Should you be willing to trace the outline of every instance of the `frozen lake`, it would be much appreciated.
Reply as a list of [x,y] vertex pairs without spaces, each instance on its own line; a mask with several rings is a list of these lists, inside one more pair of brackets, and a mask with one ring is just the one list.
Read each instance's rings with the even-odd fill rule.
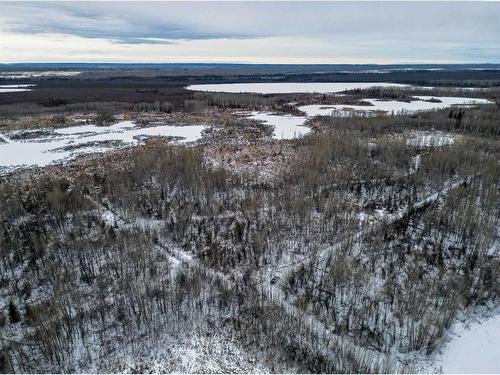
[[335,93],[355,89],[363,89],[373,87],[411,87],[408,85],[382,82],[368,83],[357,82],[355,83],[329,82],[305,82],[301,83],[283,82],[273,82],[269,83],[240,83],[218,84],[213,84],[191,85],[187,87],[188,90],[210,92],[241,93],[250,93],[269,94],[274,93],[278,94],[289,93]]
[[21,79],[43,77],[72,77],[77,75],[81,73],[80,71],[4,71],[0,73],[0,78],[13,79]]
[[[187,126],[165,126],[137,127],[132,121],[123,121],[110,126],[102,127],[91,125],[52,129],[40,129],[29,131],[15,131],[0,133],[0,171],[6,171],[23,166],[45,166],[58,162],[75,158],[77,156],[104,152],[127,146],[138,145],[144,138],[152,136],[173,137],[180,137],[179,143],[193,142],[200,139],[205,126],[201,125]],[[40,131],[48,133],[40,137],[29,137],[30,132],[35,134]],[[21,133],[25,139],[19,139]]]
[[17,85],[0,85],[0,93],[18,92],[31,91],[31,87],[36,86],[33,84],[21,84]]
[[[465,106],[483,104],[494,104],[494,102],[484,99],[460,97],[443,97],[421,96],[415,96],[416,100],[409,102],[404,102],[392,100],[362,99],[372,105],[308,105],[299,107],[299,110],[303,111],[310,117],[320,115],[327,116],[331,115],[344,117],[354,114],[373,114],[376,112],[385,112],[389,114],[394,114],[402,112],[406,112],[410,113],[415,112],[442,109],[454,106]],[[431,101],[431,99],[435,99],[440,101]]]

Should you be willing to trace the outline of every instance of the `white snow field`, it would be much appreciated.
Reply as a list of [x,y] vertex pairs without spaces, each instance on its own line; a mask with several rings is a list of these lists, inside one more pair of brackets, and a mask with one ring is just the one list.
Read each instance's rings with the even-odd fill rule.
[[[409,102],[404,102],[392,100],[362,99],[371,105],[308,105],[299,107],[299,110],[303,111],[310,117],[320,115],[324,116],[333,115],[344,117],[354,114],[367,115],[371,115],[377,112],[385,112],[391,114],[395,114],[404,112],[409,113],[442,109],[454,106],[466,106],[482,104],[493,104],[495,103],[487,99],[483,99],[460,97],[443,97],[421,96],[415,96],[416,100]],[[430,99],[437,99],[432,101]]]
[[[96,153],[108,151],[124,146],[131,146],[139,144],[147,136],[180,137],[179,142],[183,143],[197,141],[206,127],[202,125],[184,126],[165,126],[137,127],[132,121],[123,121],[113,125],[100,127],[94,125],[78,126],[55,129],[40,129],[49,132],[47,136],[19,140],[10,138],[19,133],[19,131],[7,132],[0,134],[0,171],[12,169],[23,166],[44,166],[73,158],[79,155]],[[25,130],[23,134],[30,132]]]
[[285,115],[275,114],[271,112],[251,112],[250,116],[247,118],[261,121],[274,127],[273,139],[292,139],[303,136],[309,133],[312,130],[304,125],[307,118],[302,116]]
[[368,83],[358,82],[354,83],[332,82],[305,82],[301,83],[285,82],[273,82],[269,83],[239,83],[217,84],[213,84],[191,85],[187,87],[188,90],[210,92],[241,93],[277,94],[288,93],[335,93],[355,89],[364,89],[372,87],[410,87],[412,86],[402,84],[379,82]]
[[463,323],[458,321],[453,324],[449,331],[449,339],[435,356],[434,365],[435,370],[445,373],[500,373],[500,312],[495,315],[485,319],[477,320],[471,323]]
[[23,92],[26,91],[31,91],[31,87],[36,86],[33,84],[19,84],[17,85],[0,85],[0,93]]

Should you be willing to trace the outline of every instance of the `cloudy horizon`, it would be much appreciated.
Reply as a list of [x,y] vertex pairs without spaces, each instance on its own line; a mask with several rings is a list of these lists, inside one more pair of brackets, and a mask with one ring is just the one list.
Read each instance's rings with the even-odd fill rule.
[[500,3],[490,2],[273,2],[73,2],[0,2],[0,63],[38,62],[157,63],[264,63],[319,64],[342,63],[352,64],[467,63],[500,63]]

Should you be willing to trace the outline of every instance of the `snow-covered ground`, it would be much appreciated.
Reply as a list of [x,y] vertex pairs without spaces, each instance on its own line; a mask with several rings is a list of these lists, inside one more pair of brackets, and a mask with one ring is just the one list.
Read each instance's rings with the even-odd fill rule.
[[372,87],[411,87],[408,85],[382,82],[370,83],[356,82],[358,83],[326,82],[305,82],[301,83],[283,82],[273,82],[271,83],[240,83],[218,84],[191,85],[187,87],[188,90],[210,92],[243,93],[252,93],[267,94],[274,93],[278,94],[285,93],[332,93],[341,92],[346,90],[359,89],[364,89]]
[[478,313],[462,320],[457,319],[445,334],[443,343],[433,355],[428,360],[424,360],[424,368],[418,372],[466,373],[500,373],[500,308],[486,313]]
[[252,112],[247,118],[262,121],[266,124],[274,126],[273,139],[292,139],[303,136],[309,133],[312,130],[304,125],[307,118],[302,116],[275,114],[271,112]]
[[0,93],[23,92],[26,91],[31,91],[31,87],[36,86],[33,84],[20,84],[18,85],[0,85]]
[[443,372],[448,373],[500,373],[500,314],[486,320],[473,323],[469,325],[463,324],[457,324],[452,328],[452,332],[457,335],[447,344],[438,358]]
[[419,147],[439,147],[455,143],[452,137],[447,135],[439,134],[423,134],[419,135],[407,139],[406,144],[410,146]]
[[206,127],[202,125],[184,126],[156,126],[143,128],[130,121],[123,121],[116,124],[105,127],[90,125],[51,129],[42,129],[48,132],[48,136],[34,137],[30,139],[12,139],[19,131],[8,132],[1,134],[0,151],[0,167],[7,170],[22,166],[45,166],[57,162],[73,158],[79,155],[96,153],[109,151],[121,146],[137,145],[146,137],[154,136],[173,137],[179,137],[181,143],[197,141]]
[[235,342],[226,337],[201,335],[197,332],[175,340],[171,338],[166,339],[163,345],[155,345],[148,351],[144,353],[135,353],[124,358],[117,364],[110,365],[110,371],[116,371],[116,365],[125,365],[123,372],[128,373],[146,372],[155,373],[269,373],[270,369],[259,363],[258,359],[249,354]]
[[[409,102],[403,102],[394,100],[362,99],[371,105],[308,105],[299,107],[299,110],[303,111],[309,116],[324,115],[322,116],[334,115],[343,117],[352,115],[353,113],[360,114],[372,114],[376,112],[397,113],[404,112],[411,113],[415,112],[442,109],[454,106],[464,106],[482,104],[494,104],[494,102],[484,99],[460,97],[443,97],[421,96],[415,96],[416,100]],[[433,101],[429,100],[437,99]]]

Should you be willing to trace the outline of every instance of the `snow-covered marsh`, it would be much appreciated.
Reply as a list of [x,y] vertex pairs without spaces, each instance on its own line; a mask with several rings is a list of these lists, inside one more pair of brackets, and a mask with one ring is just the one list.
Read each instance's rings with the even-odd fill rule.
[[379,82],[366,83],[360,82],[353,83],[333,82],[305,82],[301,83],[285,82],[272,82],[270,83],[239,83],[217,84],[213,84],[191,85],[187,87],[188,90],[210,92],[241,93],[277,94],[292,93],[334,93],[356,89],[364,89],[372,87],[411,87],[403,84]]
[[[234,114],[239,116],[246,115],[251,119],[262,121],[267,124],[275,127],[273,139],[291,139],[303,136],[310,133],[310,129],[304,125],[308,118],[320,115],[325,116],[335,116],[346,117],[354,115],[369,116],[379,113],[391,114],[402,113],[410,113],[440,109],[456,106],[465,106],[483,104],[495,104],[487,99],[480,99],[460,97],[445,97],[415,96],[416,100],[409,102],[403,102],[392,100],[388,101],[375,99],[363,99],[371,105],[317,105],[319,104],[301,106],[297,108],[306,114],[306,116],[298,116],[286,114],[277,114],[270,112],[235,112]],[[444,143],[445,139],[435,141]]]
[[[495,104],[491,100],[479,98],[457,97],[437,97],[421,95],[413,96],[413,100],[406,102],[394,100],[386,100],[369,98],[363,100],[367,105],[347,105],[341,104],[329,105],[315,104],[301,106],[297,108],[306,114],[306,117],[291,115],[281,115],[268,112],[235,112],[234,114],[240,116],[248,116],[248,118],[258,120],[275,127],[273,139],[291,139],[308,134],[310,130],[304,124],[308,118],[320,115],[325,116],[335,116],[346,117],[354,115],[363,116],[372,116],[378,113],[392,114],[405,113],[442,109],[455,106],[469,106],[483,104]],[[348,90],[359,89],[366,89],[372,87],[391,87],[412,89],[413,88],[432,89],[432,87],[421,87],[383,82],[368,83],[312,82],[295,83],[289,82],[276,82],[272,83],[240,83],[191,85],[186,88],[190,90],[209,92],[275,94],[284,93],[337,93]]]
[[367,115],[375,114],[377,112],[383,112],[393,114],[406,112],[410,113],[448,108],[454,106],[466,106],[484,104],[493,104],[495,103],[487,99],[483,99],[460,97],[443,97],[421,96],[415,96],[415,100],[409,102],[405,102],[393,100],[367,99],[362,99],[371,105],[345,105],[341,104],[333,105],[308,105],[299,107],[299,110],[303,111],[309,116],[316,116],[320,115],[325,116],[334,115],[344,117],[354,114]]
[[49,136],[27,139],[18,139],[19,131],[6,132],[1,135],[4,142],[0,144],[0,169],[11,169],[23,166],[45,166],[57,162],[71,159],[79,155],[106,152],[122,146],[131,146],[139,144],[146,137],[156,136],[165,137],[178,137],[180,143],[193,142],[201,138],[202,132],[206,127],[202,125],[182,126],[166,126],[138,127],[132,121],[123,121],[107,127],[91,125],[51,129],[45,129],[51,132]]

